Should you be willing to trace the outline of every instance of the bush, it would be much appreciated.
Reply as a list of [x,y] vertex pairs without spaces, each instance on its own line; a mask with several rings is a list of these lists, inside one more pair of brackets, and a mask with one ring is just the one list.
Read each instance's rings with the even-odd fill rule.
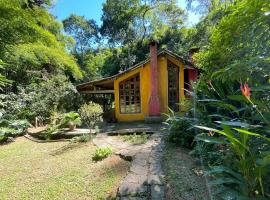
[[191,120],[187,118],[174,117],[170,117],[167,121],[167,122],[169,125],[169,132],[168,141],[177,145],[186,147],[190,148],[193,146],[193,142],[195,134],[192,125]]
[[24,134],[25,130],[32,125],[26,120],[10,120],[2,119],[0,122],[0,143],[7,141],[8,137],[15,137]]
[[3,105],[3,113],[6,117],[6,115],[12,116],[13,119],[26,119],[31,122],[35,122],[35,117],[39,117],[43,123],[48,123],[51,115],[52,111],[66,112],[72,110],[78,110],[78,105],[82,102],[81,98],[75,88],[65,75],[61,75],[51,76],[45,74],[40,83],[33,83],[24,87],[18,87],[18,91],[16,93],[10,93],[7,95],[3,95],[0,97],[2,101]]
[[90,135],[88,134],[84,134],[80,136],[73,137],[71,141],[72,142],[76,143],[77,142],[81,143],[90,141],[91,139]]
[[100,105],[92,102],[87,103],[89,104],[83,104],[79,110],[80,115],[84,123],[90,128],[94,128],[97,123],[102,121],[102,115],[103,111]]
[[12,128],[9,128],[4,127],[0,128],[0,143],[7,141],[8,137],[12,137],[17,135],[17,130]]
[[46,129],[47,130],[42,131],[40,137],[46,139],[51,139],[55,138],[56,135],[59,135],[64,131],[59,129],[65,127],[71,123],[75,125],[81,125],[81,119],[78,113],[72,112],[61,114],[56,113],[58,112],[54,112],[52,117],[51,118],[51,122]]
[[108,147],[103,147],[105,148],[98,148],[96,149],[94,154],[92,158],[92,160],[97,161],[98,161],[102,160],[106,158],[110,155],[112,154],[112,149]]
[[63,114],[63,120],[62,124],[65,125],[70,124],[68,123],[73,123],[79,126],[80,126],[82,122],[79,114],[74,112],[71,112]]

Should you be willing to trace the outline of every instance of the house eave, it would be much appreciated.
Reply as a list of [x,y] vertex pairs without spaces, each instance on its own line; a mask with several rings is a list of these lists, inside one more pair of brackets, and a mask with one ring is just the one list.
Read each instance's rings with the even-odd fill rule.
[[[85,91],[88,91],[89,94],[89,90],[91,87],[91,91],[97,91],[96,88],[98,88],[98,91],[105,90],[113,90],[113,84],[114,80],[118,78],[120,76],[144,66],[146,63],[150,62],[150,58],[148,58],[141,62],[140,62],[133,66],[115,75],[109,77],[103,78],[96,80],[91,81],[77,85],[76,88],[80,93],[86,93]],[[173,53],[173,52],[166,49],[162,50],[158,53],[158,56],[162,55],[166,55],[166,54],[176,59],[181,61],[184,65],[184,68],[187,69],[197,69],[197,67],[191,62],[187,60],[186,60],[177,54]]]

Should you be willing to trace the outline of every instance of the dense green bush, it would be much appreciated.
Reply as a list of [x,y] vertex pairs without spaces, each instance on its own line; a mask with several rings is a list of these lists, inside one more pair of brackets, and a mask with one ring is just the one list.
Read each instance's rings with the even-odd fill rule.
[[81,119],[78,113],[74,112],[68,112],[70,113],[65,113],[61,114],[57,113],[54,113],[53,117],[45,130],[41,132],[40,136],[45,139],[53,139],[57,134],[58,138],[60,136],[62,132],[64,132],[63,128],[65,128],[69,125],[72,124],[77,125],[81,125]]
[[[234,193],[226,197],[240,197],[265,196],[266,194],[264,188],[264,181],[267,177],[270,171],[270,157],[269,152],[256,151],[252,151],[252,138],[254,137],[261,138],[266,144],[270,145],[270,138],[268,138],[263,135],[248,131],[247,128],[239,128],[242,123],[228,122],[224,121],[221,125],[222,130],[203,126],[196,126],[197,128],[224,136],[223,138],[217,137],[203,133],[196,136],[196,139],[207,143],[223,145],[228,148],[232,154],[231,161],[227,158],[223,158],[224,162],[220,165],[214,165],[208,173],[217,177],[212,182],[212,184],[223,188],[220,193],[223,197],[225,192]],[[242,126],[246,126],[244,123]]]
[[4,116],[10,116],[16,119],[26,119],[34,123],[36,116],[45,123],[49,123],[52,112],[65,112],[73,110],[77,110],[79,105],[81,104],[82,100],[75,88],[67,78],[66,76],[62,75],[58,75],[54,76],[43,76],[44,80],[37,84],[33,83],[23,88],[19,88],[18,94],[12,93],[8,95],[2,96]]
[[11,120],[4,119],[0,120],[0,143],[7,141],[8,137],[15,137],[24,134],[26,129],[29,127],[31,127],[31,125],[28,121],[24,120]]
[[98,148],[96,149],[94,154],[92,158],[94,161],[98,161],[102,160],[106,158],[113,153],[111,148],[107,147],[103,147],[105,148]]
[[82,124],[82,121],[79,114],[75,112],[71,112],[63,114],[63,123],[62,121],[63,126],[72,123],[79,126]]
[[193,146],[193,142],[195,133],[192,124],[192,120],[188,118],[182,117],[170,116],[166,121],[169,127],[168,129],[169,129],[168,141],[175,144],[179,146],[183,146],[189,148],[190,148]]
[[84,143],[90,141],[91,140],[91,136],[88,134],[82,134],[84,135],[73,137],[71,141],[72,142],[76,142],[74,143],[79,142]]
[[17,130],[13,128],[1,127],[0,130],[0,143],[7,141],[8,137],[13,137],[17,135]]
[[78,111],[84,123],[90,128],[94,128],[97,123],[102,121],[102,116],[103,112],[102,107],[98,104],[91,102],[84,104],[80,107],[79,111]]

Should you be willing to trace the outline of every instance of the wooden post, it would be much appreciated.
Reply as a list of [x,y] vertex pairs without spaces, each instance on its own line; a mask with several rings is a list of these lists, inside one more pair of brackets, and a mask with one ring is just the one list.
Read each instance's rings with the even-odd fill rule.
[[36,116],[35,118],[35,128],[39,127],[38,126],[38,120]]

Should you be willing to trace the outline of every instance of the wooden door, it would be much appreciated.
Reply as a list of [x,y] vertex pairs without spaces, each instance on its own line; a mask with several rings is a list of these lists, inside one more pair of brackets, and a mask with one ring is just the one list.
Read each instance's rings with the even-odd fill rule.
[[178,106],[179,100],[179,92],[180,94],[179,87],[179,67],[170,62],[168,62],[168,104],[169,108],[176,112],[180,111],[179,110],[179,104]]

